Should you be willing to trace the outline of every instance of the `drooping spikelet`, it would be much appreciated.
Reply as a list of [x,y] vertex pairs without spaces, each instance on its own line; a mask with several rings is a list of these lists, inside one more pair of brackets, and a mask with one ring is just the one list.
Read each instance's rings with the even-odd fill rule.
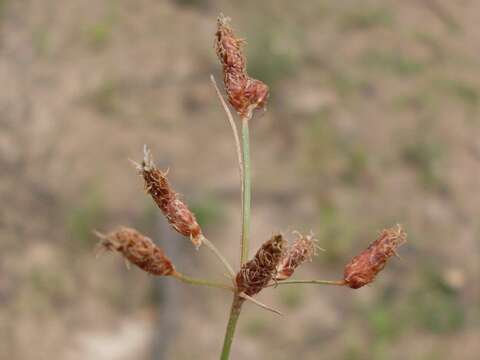
[[163,172],[155,166],[151,153],[145,145],[144,150],[144,159],[141,165],[137,165],[139,173],[143,178],[145,183],[145,188],[160,209],[166,217],[171,226],[179,233],[190,238],[192,242],[197,248],[201,245],[204,238],[202,231],[194,215],[185,204],[178,198],[178,194],[172,189],[166,177],[168,172]]
[[245,263],[241,268],[236,277],[236,283],[239,292],[243,292],[250,296],[254,295],[261,291],[275,276],[277,267],[283,256],[286,243],[281,234],[272,235],[272,238],[264,243],[255,255],[253,259]]
[[317,240],[313,238],[312,234],[304,236],[296,231],[297,238],[293,244],[289,247],[277,268],[277,272],[275,278],[277,280],[285,280],[292,276],[296,268],[306,261],[311,261],[313,256],[315,256],[319,248],[316,244]]
[[99,244],[99,247],[109,251],[116,251],[120,253],[131,263],[137,266],[143,270],[154,275],[167,276],[175,272],[174,266],[170,259],[165,255],[162,249],[153,243],[151,239],[143,235],[134,229],[123,227],[118,230],[105,235],[97,233],[101,240]]
[[386,263],[389,258],[396,254],[396,249],[401,245],[406,242],[406,234],[399,224],[397,227],[388,229],[382,231],[378,239],[371,243],[368,248],[351,260],[346,266],[344,272],[344,281],[346,285],[353,289],[357,289],[374,281],[377,274],[384,268]]
[[246,70],[246,59],[241,48],[246,41],[236,38],[229,24],[230,19],[221,14],[217,20],[217,30],[215,36],[215,47],[217,55],[222,65],[225,88],[229,101],[232,106],[242,118],[250,119],[253,110],[265,108],[269,92],[268,86],[259,80],[249,77]]

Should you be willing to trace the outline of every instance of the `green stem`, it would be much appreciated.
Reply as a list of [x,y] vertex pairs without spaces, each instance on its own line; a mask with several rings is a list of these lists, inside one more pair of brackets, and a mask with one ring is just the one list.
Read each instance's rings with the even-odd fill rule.
[[193,278],[183,274],[176,271],[171,275],[171,276],[185,283],[196,285],[206,286],[210,287],[226,289],[232,291],[234,291],[233,287],[230,285],[225,284],[207,280],[203,279]]
[[[240,264],[243,265],[248,259],[248,258],[250,215],[251,201],[251,183],[250,160],[250,152],[248,118],[242,118],[242,170],[241,174],[242,180],[242,226],[241,249],[241,259]],[[235,293],[231,307],[230,314],[225,335],[224,342],[220,359],[223,360],[228,360],[229,358],[236,327],[241,310],[241,307],[244,301],[236,291]]]
[[[251,201],[251,183],[249,133],[248,118],[242,118],[242,170],[241,174],[242,180],[242,226],[241,249],[241,259],[240,264],[243,265],[248,259],[248,258],[250,215]],[[225,360],[229,359],[237,322],[241,311],[241,307],[244,301],[239,295],[238,293],[235,293],[231,307],[230,314],[225,335],[223,347],[220,359]]]
[[236,327],[240,313],[242,304],[244,300],[240,298],[237,294],[235,294],[233,300],[230,312],[230,314],[225,335],[223,347],[221,355],[219,360],[228,360],[230,355],[231,347],[233,340]]
[[245,263],[248,259],[249,237],[250,218],[251,198],[251,170],[249,138],[249,120],[245,117],[242,121],[242,144],[243,166],[243,174],[242,219],[242,228],[241,251],[241,265]]
[[285,281],[279,281],[276,283],[269,284],[267,287],[275,287],[279,285],[296,284],[312,284],[325,285],[329,285],[344,286],[345,282],[342,280],[333,281],[329,280],[289,280]]

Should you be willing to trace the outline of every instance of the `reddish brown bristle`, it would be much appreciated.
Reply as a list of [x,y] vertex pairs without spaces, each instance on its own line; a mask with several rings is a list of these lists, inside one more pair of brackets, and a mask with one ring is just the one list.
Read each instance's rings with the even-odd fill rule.
[[291,247],[290,246],[285,255],[282,259],[277,269],[276,280],[285,280],[292,276],[296,268],[298,268],[302,264],[307,261],[311,261],[313,256],[316,255],[318,247],[316,244],[317,240],[311,235],[307,235],[305,236],[297,232],[297,238]]

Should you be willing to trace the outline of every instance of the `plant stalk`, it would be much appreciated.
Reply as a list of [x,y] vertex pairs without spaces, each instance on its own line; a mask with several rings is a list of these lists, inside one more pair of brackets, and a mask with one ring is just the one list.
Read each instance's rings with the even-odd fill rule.
[[203,279],[193,278],[176,271],[175,271],[171,276],[183,282],[188,284],[205,286],[224,289],[232,291],[234,291],[234,288],[230,285],[225,284],[212,281]]
[[267,287],[275,287],[279,285],[298,284],[310,284],[327,285],[344,286],[345,282],[342,280],[333,280],[335,281],[327,280],[288,280],[284,281],[278,281],[278,282],[267,285]]
[[[242,221],[241,254],[240,265],[243,265],[248,259],[249,235],[250,219],[251,197],[251,189],[250,152],[248,118],[242,118],[242,170],[241,174],[242,180]],[[230,314],[225,335],[222,351],[220,358],[222,360],[228,360],[229,358],[236,327],[241,310],[242,305],[245,300],[237,293],[235,293],[231,307]]]
[[251,166],[250,155],[249,132],[249,118],[242,118],[242,144],[243,166],[243,176],[242,199],[242,227],[241,250],[241,259],[240,264],[242,265],[248,260],[249,238],[250,217],[251,207]]
[[231,308],[223,345],[222,354],[221,352],[220,360],[228,360],[230,356],[231,347],[233,340],[238,319],[241,311],[241,307],[244,301],[238,294],[234,294],[234,296]]
[[211,75],[210,78],[223,108],[227,116],[227,119],[231,127],[235,143],[235,146],[237,155],[237,159],[239,170],[241,191],[242,195],[242,201],[243,199],[243,165],[242,158],[241,145],[236,124],[232,114],[219,89],[215,79],[213,75]]

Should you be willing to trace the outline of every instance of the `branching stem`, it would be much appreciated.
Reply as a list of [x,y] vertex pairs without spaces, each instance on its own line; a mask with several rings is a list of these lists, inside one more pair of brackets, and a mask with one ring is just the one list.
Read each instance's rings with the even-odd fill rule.
[[245,299],[250,301],[256,305],[266,310],[274,313],[281,316],[283,315],[283,313],[267,305],[248,295],[244,293],[240,293],[239,296]]
[[240,139],[238,133],[237,127],[234,120],[233,116],[230,110],[221,93],[219,88],[213,75],[211,75],[210,78],[214,87],[218,97],[227,116],[228,121],[231,127],[235,142],[240,178],[240,183],[243,195],[243,165],[241,148]]
[[225,289],[230,291],[234,291],[234,288],[230,285],[225,284],[208,280],[195,278],[190,277],[179,272],[175,271],[171,276],[185,283],[196,285],[212,287]]
[[308,284],[327,285],[344,286],[345,282],[342,280],[330,281],[332,280],[287,280],[285,281],[278,281],[278,282],[267,285],[267,287],[275,287],[279,285],[298,284]]
[[[249,118],[242,118],[242,162],[241,162],[243,170],[241,173],[242,177],[242,226],[241,249],[241,265],[245,263],[248,259],[249,232],[250,220],[251,192],[250,154],[249,133]],[[241,306],[245,300],[237,293],[235,293],[232,304],[229,318],[225,335],[224,342],[220,359],[223,360],[228,360],[230,356],[231,347],[233,340],[237,323],[241,310]]]
[[228,360],[230,356],[230,352],[235,332],[236,327],[241,310],[241,307],[244,301],[245,300],[237,295],[239,294],[235,294],[233,300],[230,312],[230,314],[225,335],[224,342],[221,355],[219,360]]
[[242,140],[243,170],[242,205],[242,227],[241,250],[241,266],[248,260],[249,236],[251,201],[251,167],[250,154],[249,131],[249,118],[242,118]]

